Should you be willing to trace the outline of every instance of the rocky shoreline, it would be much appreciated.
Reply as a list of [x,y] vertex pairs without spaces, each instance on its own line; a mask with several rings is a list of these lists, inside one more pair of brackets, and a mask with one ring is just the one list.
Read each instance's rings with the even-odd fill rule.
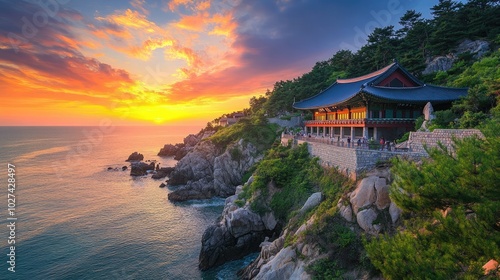
[[[172,190],[168,195],[168,199],[175,202],[197,199],[208,199],[215,196],[225,198],[225,205],[219,219],[205,229],[201,242],[198,268],[203,271],[216,267],[233,260],[240,259],[254,252],[261,252],[254,261],[237,273],[241,279],[311,279],[308,268],[317,261],[328,257],[332,252],[325,253],[319,241],[311,241],[307,234],[315,225],[317,218],[314,214],[298,225],[290,226],[289,221],[279,221],[269,207],[270,200],[273,194],[280,191],[271,180],[266,186],[270,197],[263,203],[267,210],[260,213],[253,212],[251,205],[252,199],[240,200],[239,196],[245,187],[253,183],[253,175],[242,185],[243,176],[263,157],[251,143],[240,140],[223,147],[217,145],[209,138],[214,132],[202,131],[196,135],[190,135],[185,138],[183,143],[174,145],[167,144],[160,150],[159,155],[178,157],[176,167],[160,168],[154,162],[132,161],[131,175],[136,174],[140,175],[154,170],[156,178],[164,176],[169,177],[160,187],[168,186]],[[371,235],[389,231],[399,219],[400,210],[390,201],[387,184],[391,179],[388,169],[379,169],[366,174],[366,178],[360,181],[354,190],[344,195],[337,203],[338,212],[336,222],[358,235],[365,233]],[[319,192],[312,194],[294,216],[303,217],[308,211],[317,207],[325,197]],[[366,277],[368,272],[356,268],[344,274],[356,277]],[[131,159],[138,159],[141,154],[133,153]]]

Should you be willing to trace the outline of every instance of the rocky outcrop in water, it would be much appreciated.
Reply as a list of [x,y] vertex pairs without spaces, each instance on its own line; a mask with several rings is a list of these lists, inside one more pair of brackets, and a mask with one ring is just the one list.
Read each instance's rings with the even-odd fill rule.
[[144,158],[143,154],[137,152],[133,152],[128,158],[126,161],[142,161]]
[[241,184],[242,178],[244,174],[259,158],[257,155],[257,150],[251,143],[246,143],[242,140],[234,144],[228,146],[225,150],[221,150],[209,140],[199,142],[194,149],[178,162],[168,181],[169,186],[179,186],[174,191],[168,194],[168,199],[174,201],[183,201],[193,199],[206,199],[214,196],[227,197],[234,194],[237,185]]
[[146,163],[141,161],[142,162],[132,162],[130,176],[140,176],[147,175],[148,171],[153,171],[155,168],[155,162],[152,162],[149,164]]
[[235,201],[242,188],[240,185],[236,194],[227,198],[225,204],[221,220],[217,223],[207,228],[204,233],[202,239],[202,246],[199,257],[199,269],[204,270],[223,264],[228,261],[241,258],[248,254],[259,250],[259,245],[266,237],[270,237],[276,232],[277,226],[277,222],[272,213],[268,213],[263,216],[253,212],[248,205],[241,207],[237,206]]
[[168,176],[173,172],[174,168],[175,167],[164,167],[160,168],[157,168],[155,172],[152,176],[151,178],[154,179],[159,179],[164,178]]

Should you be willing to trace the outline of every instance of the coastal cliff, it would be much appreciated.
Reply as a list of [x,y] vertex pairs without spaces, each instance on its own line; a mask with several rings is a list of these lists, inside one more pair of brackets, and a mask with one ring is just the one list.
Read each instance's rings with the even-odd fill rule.
[[167,183],[172,186],[178,186],[174,191],[168,194],[168,199],[174,201],[183,201],[193,199],[207,199],[214,196],[227,197],[234,194],[237,185],[241,184],[242,178],[245,173],[259,158],[257,151],[255,146],[242,140],[228,146],[223,150],[209,140],[199,142],[185,157],[178,162]]
[[[212,130],[209,134],[205,132],[202,137],[197,137],[198,141],[176,165],[167,182],[173,191],[168,194],[168,199],[172,201],[182,201],[194,199],[206,199],[216,196],[225,198],[234,194],[237,186],[242,184],[243,177],[255,163],[261,159],[264,152],[276,141],[279,127],[270,123],[264,118],[242,119],[235,124],[229,127]],[[187,147],[192,144],[185,143]]]

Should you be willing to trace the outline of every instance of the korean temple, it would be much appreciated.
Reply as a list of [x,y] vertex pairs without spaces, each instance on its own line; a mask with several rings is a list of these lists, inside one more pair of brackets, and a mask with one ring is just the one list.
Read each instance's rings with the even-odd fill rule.
[[294,103],[293,108],[301,110],[309,110],[313,112],[313,120],[305,121],[305,132],[310,135],[344,139],[349,137],[353,140],[365,137],[365,139],[379,139],[383,137],[387,140],[399,139],[405,132],[413,130],[417,118],[423,114],[424,107],[429,101],[435,110],[440,110],[450,108],[452,102],[467,94],[467,88],[457,88],[443,87],[426,84],[420,81],[396,62],[395,62],[379,70],[363,76],[347,79],[339,79],[325,90],[314,96]]

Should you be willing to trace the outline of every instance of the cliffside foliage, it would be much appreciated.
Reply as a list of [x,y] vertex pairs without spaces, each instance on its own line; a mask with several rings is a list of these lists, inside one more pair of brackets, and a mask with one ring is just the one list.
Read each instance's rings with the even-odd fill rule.
[[250,185],[245,187],[239,198],[250,200],[252,209],[261,214],[269,211],[273,211],[276,217],[285,223],[291,212],[302,206],[312,192],[315,187],[316,180],[315,176],[320,168],[316,159],[310,157],[307,149],[307,145],[301,145],[296,148],[282,146],[278,146],[267,151],[264,159],[259,162],[254,173],[254,181]]
[[392,171],[395,177],[391,190],[391,198],[405,211],[406,223],[400,232],[393,236],[382,236],[371,241],[366,246],[370,258],[375,266],[382,271],[387,279],[454,279],[458,278],[469,279],[480,279],[484,272],[481,267],[490,259],[498,259],[500,255],[500,191],[498,187],[498,175],[500,171],[500,140],[498,136],[500,117],[498,106],[493,112],[494,118],[483,128],[487,139],[470,138],[455,142],[457,150],[453,153],[443,148],[430,150],[430,159],[419,164],[395,159]]
[[240,139],[242,139],[251,143],[256,146],[259,151],[263,151],[271,147],[278,135],[277,131],[278,127],[273,124],[269,124],[263,116],[257,115],[240,119],[237,123],[230,126],[219,129],[215,134],[208,138],[220,147],[225,147],[229,144]]
[[[471,128],[476,127],[486,120],[490,118],[490,109],[496,106],[498,97],[500,96],[500,50],[497,50],[489,56],[485,57],[479,61],[472,63],[469,60],[467,67],[459,63],[447,72],[437,72],[434,79],[439,79],[444,84],[448,86],[461,87],[469,87],[468,95],[454,103],[451,109],[443,111],[436,112],[436,119],[429,128],[431,129],[438,128]],[[455,68],[464,68],[459,71],[453,71]],[[458,74],[453,74],[454,72],[458,72]]]

